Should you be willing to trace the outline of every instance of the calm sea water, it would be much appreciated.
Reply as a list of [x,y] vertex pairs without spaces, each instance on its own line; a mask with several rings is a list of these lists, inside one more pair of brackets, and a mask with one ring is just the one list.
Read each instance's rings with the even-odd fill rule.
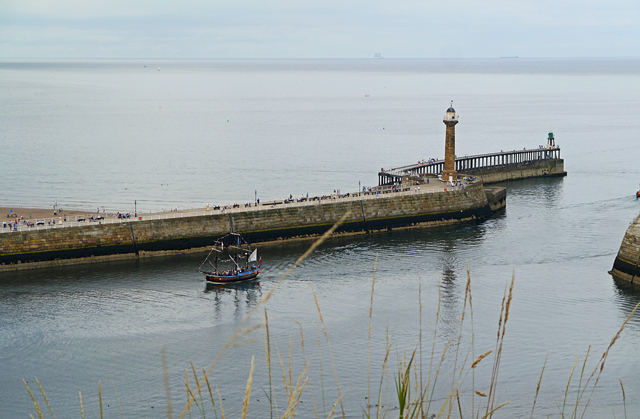
[[[452,99],[461,121],[456,127],[458,155],[537,147],[552,130],[561,149],[569,177],[509,182],[507,210],[481,223],[440,230],[397,231],[369,236],[336,238],[327,242],[280,284],[266,306],[274,351],[276,340],[286,368],[291,338],[295,381],[308,360],[313,397],[305,391],[298,416],[311,417],[330,409],[336,398],[333,356],[346,417],[361,417],[367,402],[367,337],[372,280],[375,272],[371,382],[378,389],[387,334],[392,342],[386,394],[393,395],[397,359],[418,345],[420,325],[419,288],[422,296],[423,362],[427,371],[440,297],[439,323],[434,342],[437,355],[459,329],[468,269],[472,280],[475,355],[494,348],[502,295],[513,275],[516,279],[500,371],[497,399],[509,402],[500,417],[529,417],[541,369],[548,356],[535,415],[559,417],[568,378],[577,356],[580,365],[591,344],[586,370],[589,374],[640,296],[616,284],[608,274],[627,226],[640,209],[634,195],[640,181],[639,157],[640,59],[600,60],[382,60],[182,61],[0,61],[0,205],[69,207],[132,211],[136,199],[139,211],[253,201],[255,190],[261,199],[356,189],[359,185],[376,185],[378,169],[444,155],[443,114]],[[204,254],[0,274],[0,418],[36,416],[22,379],[33,389],[38,376],[57,417],[80,416],[79,390],[87,412],[98,415],[98,380],[109,417],[121,417],[115,390],[128,418],[167,416],[160,350],[166,347],[174,412],[185,406],[185,369],[208,367],[238,324],[306,248],[307,242],[260,248],[266,266],[258,285],[208,290],[196,270]],[[230,349],[215,368],[210,382],[221,390],[226,415],[239,415],[252,356],[256,364],[249,413],[252,418],[267,416],[269,385],[261,331],[252,332],[254,340]],[[640,317],[634,316],[612,349],[585,417],[623,417],[620,377],[627,395],[639,394]],[[457,339],[447,356],[435,397],[439,402],[449,391]],[[475,389],[487,392],[491,358],[476,373]],[[470,408],[470,377],[461,390],[461,405]],[[331,354],[321,331],[314,291],[331,344]],[[472,332],[465,326],[459,353],[466,355]],[[627,410],[639,410],[640,402],[627,396]],[[279,363],[274,362],[276,384],[283,382]],[[264,314],[261,308],[248,324],[256,324]],[[305,337],[305,354],[300,347],[300,331]],[[286,397],[279,392],[277,402],[284,406]]]

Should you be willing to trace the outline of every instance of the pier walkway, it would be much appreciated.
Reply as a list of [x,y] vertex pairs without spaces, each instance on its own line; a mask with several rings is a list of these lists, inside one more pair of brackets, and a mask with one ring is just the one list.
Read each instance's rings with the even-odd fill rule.
[[[502,166],[505,167],[509,165],[543,160],[560,159],[560,147],[545,147],[541,148],[517,150],[461,157],[456,157],[455,162],[455,170],[459,173],[465,174],[465,170],[469,170]],[[444,159],[425,162],[421,162],[406,166],[381,170],[378,175],[379,185],[390,185],[400,182],[404,176],[417,176],[422,177],[428,175],[439,175],[444,169]]]
[[[461,189],[464,185],[453,188],[446,183],[438,181],[408,187],[396,188],[389,185],[378,187],[371,191],[363,191],[338,195],[338,194],[288,200],[287,199],[261,202],[257,205],[226,206],[208,210],[204,208],[154,213],[139,213],[137,218],[133,215],[129,218],[118,218],[113,214],[93,213],[87,210],[83,215],[81,211],[73,211],[73,214],[68,214],[29,219],[3,218],[0,222],[0,233],[23,232],[88,226],[90,225],[132,223],[140,221],[173,219],[179,218],[208,216],[218,214],[229,213],[233,214],[244,212],[265,210],[277,207],[298,207],[350,201],[367,200],[391,196],[399,196],[417,194],[436,193]],[[24,208],[15,208],[14,212],[28,214],[30,209]],[[99,216],[104,218],[97,220],[91,220],[90,216]],[[11,224],[11,228],[2,226],[5,221]],[[33,222],[33,226],[26,225],[24,221]],[[18,225],[13,224],[17,219]],[[80,217],[84,221],[77,221]]]

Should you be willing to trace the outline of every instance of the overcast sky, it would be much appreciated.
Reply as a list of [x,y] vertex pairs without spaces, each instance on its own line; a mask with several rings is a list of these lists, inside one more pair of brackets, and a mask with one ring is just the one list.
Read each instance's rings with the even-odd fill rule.
[[640,56],[640,0],[467,0],[445,1],[420,0],[87,0],[0,0],[0,58],[369,58],[380,52],[385,58],[493,57],[508,56],[535,57],[617,57]]

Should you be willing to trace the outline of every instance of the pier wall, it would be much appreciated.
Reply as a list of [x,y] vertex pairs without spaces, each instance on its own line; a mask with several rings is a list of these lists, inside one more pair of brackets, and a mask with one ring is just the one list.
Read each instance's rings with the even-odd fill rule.
[[488,184],[506,181],[540,177],[557,176],[565,176],[568,174],[564,170],[564,159],[544,159],[510,164],[489,166],[472,169],[463,169],[459,172],[466,175],[479,177],[483,183]]
[[640,214],[628,228],[623,239],[611,272],[614,276],[632,283],[632,285],[640,282]]
[[338,231],[349,232],[367,231],[416,225],[425,226],[483,218],[491,214],[492,209],[504,207],[506,194],[495,191],[487,194],[482,184],[478,182],[458,190],[434,193],[406,192],[321,201],[301,206],[276,205],[272,207],[261,206],[247,210],[213,213],[209,215],[114,224],[100,224],[33,231],[0,234],[0,270],[15,269],[20,265],[32,262],[39,267],[44,262],[53,262],[46,265],[59,264],[66,259],[81,258],[100,258],[121,255],[135,256],[139,254],[187,249],[197,247],[210,246],[214,239],[233,230],[240,233],[251,242],[267,241],[322,234],[345,214],[350,213]]

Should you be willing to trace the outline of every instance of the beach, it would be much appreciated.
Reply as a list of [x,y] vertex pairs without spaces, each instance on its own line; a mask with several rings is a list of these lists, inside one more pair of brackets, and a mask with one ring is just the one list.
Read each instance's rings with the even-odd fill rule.
[[[9,207],[5,206],[6,207],[0,207],[0,213],[3,221],[6,221],[10,219],[23,219],[27,220],[31,219],[33,220],[58,218],[62,216],[72,216],[85,215],[89,217],[98,213],[94,211],[78,210],[65,209],[41,208]],[[104,215],[112,215],[107,213],[102,215]]]

